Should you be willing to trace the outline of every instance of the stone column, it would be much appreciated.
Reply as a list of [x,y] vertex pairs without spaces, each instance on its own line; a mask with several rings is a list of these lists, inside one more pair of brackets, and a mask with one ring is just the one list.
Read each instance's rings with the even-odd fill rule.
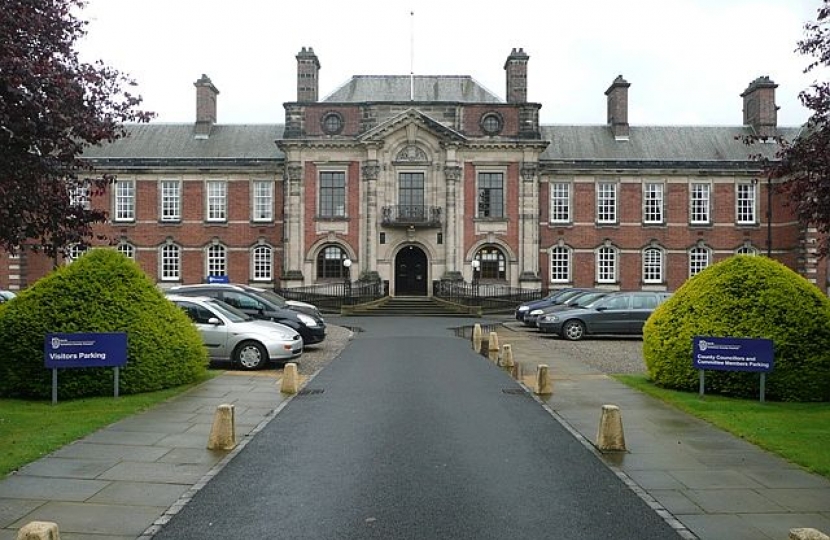
[[301,162],[290,161],[286,164],[284,173],[286,189],[284,207],[284,225],[283,273],[282,278],[283,286],[302,286],[304,277],[302,271],[304,238],[303,237],[303,218],[304,210],[302,190],[302,182],[303,168]]
[[360,257],[363,273],[377,275],[377,252],[378,234],[377,219],[378,215],[377,200],[377,183],[379,171],[378,161],[374,159],[368,159],[362,164],[361,172],[365,197],[364,213],[365,211],[364,254]]
[[521,179],[519,208],[520,218],[519,234],[520,238],[520,267],[519,286],[526,288],[537,288],[540,284],[540,279],[538,275],[539,261],[539,213],[538,164],[525,162],[521,167]]
[[444,174],[446,185],[446,208],[444,212],[444,234],[446,269],[444,277],[448,279],[461,279],[462,275],[460,270],[463,266],[463,253],[459,253],[458,247],[462,241],[463,227],[458,222],[458,214],[457,210],[458,200],[457,196],[459,181],[461,177],[461,167],[452,162],[448,163],[444,168]]

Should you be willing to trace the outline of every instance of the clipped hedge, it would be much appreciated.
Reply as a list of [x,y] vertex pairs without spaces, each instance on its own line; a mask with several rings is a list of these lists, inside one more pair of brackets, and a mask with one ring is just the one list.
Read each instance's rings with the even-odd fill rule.
[[[659,386],[686,391],[698,390],[699,373],[692,365],[692,337],[699,336],[754,338],[767,338],[773,341],[775,352],[774,369],[766,377],[766,397],[772,400],[789,401],[830,401],[830,300],[812,284],[785,266],[768,258],[741,255],[731,257],[706,269],[687,281],[673,296],[659,307],[645,324],[643,336],[644,357],[650,378]],[[741,397],[759,397],[759,373],[734,372],[707,370],[705,376],[706,392]]]
[[[135,262],[112,249],[101,248],[92,250],[71,264],[59,268],[24,291],[0,312],[0,342],[4,346],[0,358],[0,397],[46,398],[51,396],[51,370],[44,367],[44,336],[51,332],[127,332],[128,362],[120,371],[120,393],[129,394],[159,390],[192,382],[204,375],[208,362],[206,350],[198,331],[186,315],[163,295]],[[58,370],[58,391],[60,399],[113,394],[113,368],[72,368]]]

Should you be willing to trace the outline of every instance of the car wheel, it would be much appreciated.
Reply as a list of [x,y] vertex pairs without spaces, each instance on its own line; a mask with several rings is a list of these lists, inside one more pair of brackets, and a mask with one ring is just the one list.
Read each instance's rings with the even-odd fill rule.
[[261,344],[253,341],[245,341],[238,345],[234,353],[234,361],[246,370],[254,370],[264,367],[268,357],[267,352]]
[[573,319],[575,320],[570,320],[565,323],[562,328],[562,337],[568,340],[577,341],[583,338],[585,334],[585,325],[581,321]]

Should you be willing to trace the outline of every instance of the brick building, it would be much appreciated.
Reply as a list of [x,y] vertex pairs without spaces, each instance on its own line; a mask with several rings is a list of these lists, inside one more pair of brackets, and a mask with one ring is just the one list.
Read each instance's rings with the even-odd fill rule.
[[[747,134],[795,136],[798,129],[777,127],[774,83],[767,76],[753,80],[743,92],[743,122],[732,127],[682,126],[639,126],[628,121],[628,82],[619,75],[604,92],[609,121],[604,125],[540,125],[540,104],[527,101],[529,55],[515,48],[505,60],[506,99],[501,99],[468,76],[355,76],[322,100],[318,98],[320,61],[310,47],[297,53],[297,97],[286,104],[284,125],[228,125],[217,122],[218,90],[204,74],[196,83],[196,122],[189,124],[130,125],[131,137],[86,153],[99,170],[117,174],[118,180],[107,195],[89,203],[108,208],[111,220],[102,230],[121,251],[136,259],[161,285],[201,282],[209,276],[227,275],[231,281],[290,287],[371,276],[388,282],[391,295],[430,295],[433,281],[473,278],[522,288],[596,286],[618,289],[676,289],[690,276],[714,262],[737,253],[769,254],[827,290],[827,267],[815,254],[815,231],[802,231],[782,200],[762,179],[747,147],[735,137]],[[16,259],[3,258],[0,288],[23,288],[48,271],[52,263],[25,251]],[[776,145],[764,143],[759,149],[772,155]]]

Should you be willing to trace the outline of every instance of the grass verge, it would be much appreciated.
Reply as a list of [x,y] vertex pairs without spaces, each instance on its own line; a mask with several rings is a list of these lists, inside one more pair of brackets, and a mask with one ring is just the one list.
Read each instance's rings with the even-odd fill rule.
[[133,395],[123,395],[117,398],[109,397],[99,397],[59,402],[54,406],[49,402],[12,399],[0,399],[0,449],[0,478],[24,465],[42,457],[67,444],[121,419],[147,409],[174,396],[182,393],[204,381],[219,375],[220,371],[209,371],[203,379],[191,384],[149,393]]
[[798,403],[764,402],[705,395],[701,398],[697,393],[681,392],[660,388],[651,383],[645,375],[614,375],[616,379],[636,389],[682,410],[820,475],[830,478],[830,403]]

